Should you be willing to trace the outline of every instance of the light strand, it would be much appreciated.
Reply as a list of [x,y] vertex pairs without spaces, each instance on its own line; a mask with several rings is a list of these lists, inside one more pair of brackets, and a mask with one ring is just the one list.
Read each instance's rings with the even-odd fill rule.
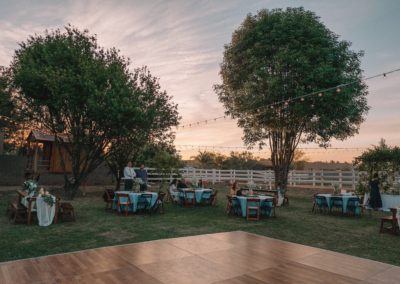
[[[355,80],[350,82],[342,84],[337,85],[333,87],[328,88],[313,92],[300,96],[279,101],[266,105],[260,107],[255,109],[257,111],[263,108],[273,108],[280,105],[284,104],[285,108],[291,102],[299,100],[304,103],[305,98],[317,95],[319,97],[323,97],[324,93],[334,90],[336,93],[340,93],[342,90],[342,88],[352,85],[359,82],[359,80]],[[177,128],[185,128],[203,124],[208,124],[206,123],[215,121],[219,120],[228,118],[224,115],[225,116],[221,116],[209,119],[198,121],[177,126]],[[367,77],[361,78],[362,81],[370,80],[378,77],[382,77],[386,78],[390,74],[395,73],[400,71],[400,67],[392,70],[374,75]]]

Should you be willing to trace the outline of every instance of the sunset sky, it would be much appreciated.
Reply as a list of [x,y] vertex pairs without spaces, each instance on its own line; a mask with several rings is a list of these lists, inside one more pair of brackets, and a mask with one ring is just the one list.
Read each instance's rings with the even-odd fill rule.
[[[353,50],[365,50],[365,55],[361,61],[365,77],[400,68],[400,39],[399,35],[400,19],[398,15],[400,8],[400,1],[394,0],[369,1],[365,0],[307,1],[245,1],[231,0],[209,1],[74,1],[0,1],[0,64],[7,67],[18,44],[34,33],[42,33],[46,29],[60,28],[69,23],[81,29],[86,28],[92,33],[97,34],[100,45],[107,47],[118,47],[122,54],[132,59],[132,68],[146,64],[154,75],[160,78],[161,85],[179,106],[179,112],[182,117],[181,125],[222,116],[224,110],[212,88],[214,84],[221,81],[218,74],[224,45],[230,42],[232,33],[241,23],[248,13],[254,13],[263,8],[271,9],[302,6],[316,13],[329,29],[340,35],[342,39],[351,41]],[[400,145],[400,72],[388,76],[368,81],[369,90],[368,103],[371,108],[362,126],[358,135],[345,141],[332,141],[332,147],[341,148],[364,148],[378,143],[380,138],[385,138],[389,145]],[[177,129],[176,145],[185,159],[200,149],[220,151],[227,154],[231,151],[243,151],[242,130],[236,126],[236,122],[229,119],[222,119],[208,124]],[[363,149],[345,149],[333,150],[314,149],[305,151],[306,156],[312,160],[329,160],[350,161]],[[268,150],[255,150],[253,154],[268,158]],[[313,143],[299,146],[315,148]],[[219,147],[239,147],[224,149]]]

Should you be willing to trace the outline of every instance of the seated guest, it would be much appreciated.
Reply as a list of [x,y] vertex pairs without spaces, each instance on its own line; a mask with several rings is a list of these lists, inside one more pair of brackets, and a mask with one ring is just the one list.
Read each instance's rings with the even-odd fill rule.
[[174,201],[179,202],[179,195],[177,187],[177,179],[173,179],[171,183],[169,185],[169,190],[168,188],[170,195],[170,196]]
[[171,183],[169,185],[169,191],[172,192],[176,192],[177,190],[177,179],[173,179]]
[[188,188],[188,184],[187,186],[185,179],[183,178],[178,182],[177,187],[179,189]]
[[230,190],[230,194],[231,196],[238,195],[238,191],[239,191],[237,187],[237,181],[234,181],[231,186]]

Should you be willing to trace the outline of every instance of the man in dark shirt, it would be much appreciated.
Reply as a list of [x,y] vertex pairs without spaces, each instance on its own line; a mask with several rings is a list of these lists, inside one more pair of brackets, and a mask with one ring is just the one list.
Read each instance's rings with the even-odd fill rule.
[[178,182],[177,187],[179,189],[188,188],[188,185],[186,183],[184,178],[183,178]]
[[142,164],[137,172],[137,177],[140,178],[141,178],[142,182],[140,184],[140,191],[145,191],[147,190],[148,174],[146,169],[145,169],[143,164]]

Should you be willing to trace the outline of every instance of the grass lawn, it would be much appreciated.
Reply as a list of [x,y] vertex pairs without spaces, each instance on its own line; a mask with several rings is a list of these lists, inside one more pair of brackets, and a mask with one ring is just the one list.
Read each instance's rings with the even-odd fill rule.
[[277,218],[264,219],[258,222],[247,222],[244,218],[234,217],[228,217],[225,212],[225,192],[222,188],[219,193],[218,205],[214,207],[183,208],[169,204],[165,204],[165,213],[160,215],[134,215],[127,217],[120,216],[104,210],[104,203],[101,197],[102,192],[92,193],[84,197],[80,197],[72,201],[77,217],[77,222],[61,223],[47,227],[41,227],[37,225],[9,224],[5,212],[8,201],[17,197],[15,192],[0,192],[0,209],[3,213],[0,217],[0,261],[4,261],[81,250],[91,248],[159,239],[228,231],[241,230],[279,239],[344,253],[393,264],[400,265],[400,237],[387,234],[378,234],[381,212],[373,212],[372,217],[367,214],[361,217],[347,217],[318,214],[311,213],[312,200],[311,193],[297,193],[289,191],[290,207],[276,208]]

